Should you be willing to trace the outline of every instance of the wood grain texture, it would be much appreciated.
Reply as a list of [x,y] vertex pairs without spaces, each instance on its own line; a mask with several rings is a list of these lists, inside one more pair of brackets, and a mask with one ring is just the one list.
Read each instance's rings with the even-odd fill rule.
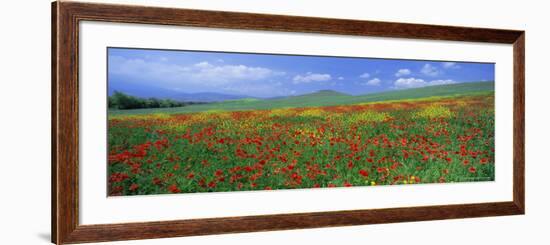
[[56,206],[57,202],[57,161],[57,104],[56,100],[57,96],[57,40],[57,3],[53,1],[51,11],[51,86],[51,141],[51,211],[51,240],[54,244],[57,238],[57,210]]
[[155,7],[69,2],[62,2],[69,11],[76,13],[81,20],[101,20],[113,22],[190,26],[216,28],[245,29],[256,30],[311,33],[384,37],[458,41],[504,43],[514,43],[522,31],[465,27],[428,25],[341,19],[261,14],[182,9]]
[[78,225],[78,161],[79,157],[78,110],[78,65],[77,61],[78,45],[77,33],[78,27],[74,12],[69,10],[63,1],[52,6],[57,11],[55,23],[57,34],[55,38],[56,65],[53,67],[56,78],[54,91],[52,109],[55,113],[52,123],[55,141],[52,147],[55,163],[53,175],[56,181],[55,209],[56,220],[55,227],[52,227],[52,236],[57,244],[63,244]]
[[513,111],[514,123],[513,144],[513,166],[514,170],[513,191],[514,195],[513,200],[523,213],[525,212],[525,33],[522,33],[514,43],[513,48],[513,58],[514,62],[513,66],[514,82],[514,106]]
[[69,241],[74,243],[121,240],[148,239],[181,236],[202,235],[244,232],[278,230],[358,225],[388,223],[419,221],[427,220],[493,216],[502,215],[513,215],[519,212],[518,207],[512,202],[475,204],[404,208],[327,212],[270,215],[188,220],[155,222],[101,225],[95,225],[81,226],[71,234]]
[[[96,4],[60,1],[52,4],[52,174],[52,242],[59,244],[155,238],[242,232],[387,223],[521,214],[525,213],[524,132],[525,35],[523,31],[381,22],[289,16],[178,9],[136,6]],[[102,225],[79,225],[78,187],[79,117],[78,48],[79,22],[83,20],[166,25],[275,31],[345,35],[475,42],[504,43],[513,45],[514,68],[514,153],[513,201],[505,202],[362,210],[235,217]]]

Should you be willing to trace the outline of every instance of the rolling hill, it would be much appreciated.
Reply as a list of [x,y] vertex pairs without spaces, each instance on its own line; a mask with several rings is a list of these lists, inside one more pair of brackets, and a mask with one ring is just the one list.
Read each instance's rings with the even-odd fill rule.
[[456,96],[482,94],[486,94],[494,91],[494,82],[471,82],[457,84],[441,85],[401,90],[396,90],[384,92],[354,96],[330,90],[322,90],[314,93],[302,95],[271,99],[253,99],[249,98],[233,100],[175,108],[147,109],[121,110],[113,110],[108,112],[113,115],[121,114],[176,113],[188,113],[215,110],[225,110],[229,111],[244,110],[250,110],[299,107],[329,106],[395,100],[414,99],[431,97]]
[[160,99],[171,99],[176,101],[195,102],[220,102],[228,100],[235,100],[239,99],[252,98],[251,96],[241,95],[235,95],[219,93],[210,92],[188,93],[180,92],[172,90],[149,86],[132,86],[132,84],[123,82],[117,81],[116,85],[108,85],[108,94],[111,95],[116,91],[122,91],[126,94],[137,97],[144,98],[148,98],[152,97]]

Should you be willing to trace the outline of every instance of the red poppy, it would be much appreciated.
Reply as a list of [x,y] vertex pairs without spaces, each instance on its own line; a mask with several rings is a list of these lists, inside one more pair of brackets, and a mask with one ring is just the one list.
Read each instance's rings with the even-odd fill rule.
[[475,173],[476,172],[476,168],[472,166],[472,167],[469,168],[469,172],[471,173]]
[[152,181],[154,185],[160,185],[162,182],[162,180],[156,177],[152,179]]
[[168,188],[168,190],[172,193],[179,193],[182,191],[176,186],[178,185],[172,184],[174,185],[170,185]]
[[347,167],[350,169],[352,169],[354,165],[352,161],[350,161],[352,160],[348,161]]
[[372,149],[371,151],[370,149],[369,154],[370,157],[374,157],[375,155],[375,153]]
[[208,183],[208,187],[212,188],[216,187],[216,182],[214,181],[212,181]]
[[363,169],[361,169],[360,171],[359,169],[359,174],[365,177],[368,177],[369,175],[368,171],[367,171]]
[[111,195],[121,195],[121,193],[123,189],[123,187],[121,186],[115,186],[117,187],[113,187],[111,191]]
[[467,165],[471,162],[470,161],[466,159],[466,160],[463,161],[463,165]]
[[129,187],[130,192],[131,191],[134,191],[138,189],[139,185],[138,185],[134,183]]
[[109,177],[110,182],[116,183],[117,182],[122,182],[124,180],[129,178],[129,176],[125,173],[113,173],[110,177],[110,179]]

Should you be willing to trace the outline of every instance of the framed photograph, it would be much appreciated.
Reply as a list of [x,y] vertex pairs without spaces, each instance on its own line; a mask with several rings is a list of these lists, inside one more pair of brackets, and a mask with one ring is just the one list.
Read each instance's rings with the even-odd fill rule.
[[524,214],[524,65],[525,31],[226,12],[57,1],[52,9],[52,243],[62,244],[261,231]]

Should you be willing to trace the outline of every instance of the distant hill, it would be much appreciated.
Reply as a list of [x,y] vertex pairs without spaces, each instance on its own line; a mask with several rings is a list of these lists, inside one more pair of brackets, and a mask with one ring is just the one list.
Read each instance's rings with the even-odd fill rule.
[[185,101],[208,102],[218,102],[230,100],[237,100],[242,99],[253,98],[253,97],[241,95],[233,95],[217,93],[203,92],[205,93],[179,93],[175,95],[171,96],[172,99],[181,101]]
[[[198,105],[193,105],[179,108],[155,109],[154,112],[175,113],[186,113],[213,110],[226,110],[231,111],[282,108],[304,107],[327,106],[351,104],[382,101],[394,100],[413,99],[438,96],[453,96],[483,94],[494,91],[494,82],[471,82],[465,83],[433,86],[418,88],[399,90],[394,90],[385,92],[361,95],[354,96],[330,90],[325,90],[319,91],[309,94],[271,99],[241,99]],[[153,111],[146,109],[136,109],[138,110],[113,111],[114,114],[133,114],[150,113]]]
[[[255,98],[250,96],[244,95],[234,95],[218,93],[209,92],[191,93],[187,93],[166,89],[156,87],[138,86],[132,86],[126,83],[124,86],[120,86],[125,83],[117,82],[116,85],[109,85],[109,95],[113,95],[114,91],[119,91],[124,93],[130,95],[142,98],[150,98],[152,97],[160,99],[170,99],[183,102],[219,102],[229,100],[235,100],[249,98]],[[120,89],[122,87],[125,89]]]
[[443,96],[462,95],[480,92],[494,91],[494,82],[474,82],[440,85],[417,88],[398,90],[355,96],[351,101],[364,102],[369,102],[390,100],[409,99],[413,99],[426,97]]
[[348,94],[344,94],[346,93],[339,92],[332,90],[319,90],[319,91],[308,94],[303,95],[293,96],[294,97],[325,97],[342,96],[351,96]]

